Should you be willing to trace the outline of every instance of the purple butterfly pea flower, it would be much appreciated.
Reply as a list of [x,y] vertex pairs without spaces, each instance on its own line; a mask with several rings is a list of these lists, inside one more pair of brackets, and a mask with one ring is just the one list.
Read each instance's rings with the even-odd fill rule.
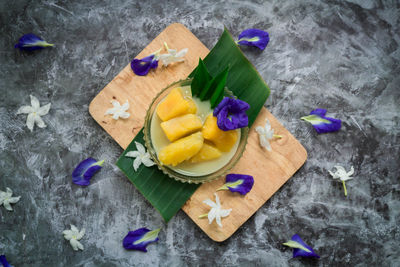
[[254,184],[254,179],[253,177],[249,175],[239,174],[230,174],[226,175],[226,181],[224,185],[218,189],[217,190],[217,191],[224,190],[229,190],[232,192],[237,192],[241,194],[242,195],[246,195],[252,188]]
[[248,117],[245,111],[251,106],[247,103],[238,99],[228,98],[230,97],[225,97],[218,105],[213,112],[213,116],[217,117],[217,124],[220,129],[224,131],[227,131],[245,127],[248,126]]
[[269,33],[258,29],[247,29],[240,33],[237,43],[241,45],[253,46],[257,47],[262,50],[264,50],[269,42]]
[[307,258],[313,257],[320,258],[320,256],[316,254],[312,248],[306,244],[304,242],[300,237],[300,236],[296,234],[292,236],[291,241],[289,241],[285,243],[283,243],[283,245],[288,246],[292,248],[294,248],[293,253],[293,258],[298,257],[309,257]]
[[131,231],[127,234],[123,240],[123,247],[128,250],[139,250],[144,252],[148,252],[147,251],[146,247],[151,243],[155,242],[159,240],[158,235],[161,229],[157,229],[152,231],[146,228],[140,228],[134,231]]
[[158,61],[157,57],[153,54],[151,55],[146,57],[142,59],[133,59],[131,63],[131,68],[136,75],[143,76],[147,75],[151,68],[156,69],[158,66]]
[[100,161],[98,161],[92,158],[88,158],[79,163],[79,164],[75,169],[72,174],[73,179],[73,183],[78,184],[76,185],[86,186],[90,185],[90,181],[94,174],[101,169],[104,162],[104,160]]
[[341,127],[341,120],[328,117],[325,116],[325,115],[327,111],[326,109],[315,109],[310,112],[310,115],[302,117],[300,118],[303,120],[311,123],[315,129],[319,134],[324,133],[339,131]]
[[1,263],[3,267],[12,267],[8,262],[5,255],[0,255],[0,263]]
[[55,45],[53,44],[51,44],[45,41],[39,37],[31,33],[27,34],[26,34],[21,37],[18,42],[15,46],[15,48],[19,48],[21,50],[31,51],[45,48],[46,47],[51,47]]

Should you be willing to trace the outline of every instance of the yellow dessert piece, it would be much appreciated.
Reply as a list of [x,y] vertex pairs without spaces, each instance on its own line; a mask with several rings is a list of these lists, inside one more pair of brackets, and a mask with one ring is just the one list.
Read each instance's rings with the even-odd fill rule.
[[214,144],[220,151],[227,152],[234,146],[238,138],[238,135],[237,130],[224,131],[218,128],[217,123],[217,118],[210,114],[206,119],[206,120],[203,126],[202,131],[204,138],[214,143]]
[[161,149],[158,155],[159,160],[164,164],[169,165],[175,166],[180,163],[192,157],[198,153],[202,147],[204,140],[203,136],[201,132],[197,132],[191,135],[180,139],[172,143]]
[[178,87],[171,90],[171,91],[165,98],[158,106],[156,112],[159,117],[162,121],[167,121],[173,118],[186,114],[192,114],[196,113],[197,109],[196,105],[192,99],[185,99],[182,94],[180,86]]
[[202,147],[198,153],[193,157],[190,160],[191,163],[194,163],[206,161],[215,159],[220,157],[222,154],[217,148],[212,145],[205,143],[204,143]]
[[163,130],[168,139],[172,142],[182,137],[197,131],[201,129],[202,127],[202,123],[201,119],[197,116],[193,114],[187,114],[182,116],[171,119],[172,120],[165,121],[161,123],[161,127]]

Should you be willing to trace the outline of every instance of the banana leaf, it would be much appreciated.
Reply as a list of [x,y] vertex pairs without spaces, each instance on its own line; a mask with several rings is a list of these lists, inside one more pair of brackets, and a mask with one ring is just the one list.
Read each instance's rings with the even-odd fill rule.
[[[217,43],[204,60],[204,62],[211,75],[215,75],[219,73],[229,66],[229,72],[227,82],[227,87],[240,99],[249,103],[250,108],[247,112],[249,119],[249,127],[253,124],[260,110],[263,106],[270,93],[269,89],[254,67],[243,54],[229,33],[226,28]],[[128,147],[117,161],[117,165],[125,174],[128,178],[143,195],[160,213],[167,223],[173,217],[191,196],[200,185],[177,182],[164,174],[155,166],[148,168],[141,164],[136,173],[133,168],[133,159],[124,156],[129,151],[136,150],[135,141],[144,144],[143,136],[143,132],[141,131],[132,141]]]

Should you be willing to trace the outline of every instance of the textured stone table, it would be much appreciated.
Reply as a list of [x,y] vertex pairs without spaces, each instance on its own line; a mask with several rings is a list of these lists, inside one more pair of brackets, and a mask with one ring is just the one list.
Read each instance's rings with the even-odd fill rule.
[[[275,266],[328,265],[363,266],[370,265],[399,266],[400,258],[400,158],[400,35],[399,1],[265,1],[216,3],[209,1],[133,1],[47,1],[0,1],[0,190],[10,187],[21,199],[10,213],[0,206],[0,254],[5,254],[14,266],[130,266],[134,265],[195,266]],[[168,25],[174,22],[184,23],[209,49],[213,47],[225,25],[236,36],[244,29],[253,27],[268,30],[271,40],[265,51],[243,48],[245,53],[271,88],[271,95],[265,105],[300,141],[308,151],[308,161],[262,208],[229,239],[222,243],[214,243],[181,211],[167,224],[117,168],[114,164],[122,150],[88,114],[88,105],[95,95],[143,48]],[[159,242],[148,247],[149,253],[123,250],[121,242],[128,231],[139,227],[162,228]],[[328,109],[328,114],[343,120],[342,131],[318,136],[311,126],[298,119],[318,107]],[[26,116],[16,114],[18,107],[29,104],[29,94],[37,96],[42,104],[52,102],[50,113],[43,118],[48,127],[30,132],[25,125]],[[83,189],[71,183],[71,172],[78,162],[89,156],[106,160],[104,167],[92,180],[92,185]],[[21,35],[32,31],[57,46],[30,54],[17,52],[13,46]],[[296,232],[322,256],[320,260],[292,259],[292,250],[281,245]],[[327,171],[337,164],[355,168],[355,179],[347,182],[349,195],[345,199],[341,184],[332,180]],[[74,252],[61,233],[71,224],[87,230],[81,241],[85,248],[84,252]]]

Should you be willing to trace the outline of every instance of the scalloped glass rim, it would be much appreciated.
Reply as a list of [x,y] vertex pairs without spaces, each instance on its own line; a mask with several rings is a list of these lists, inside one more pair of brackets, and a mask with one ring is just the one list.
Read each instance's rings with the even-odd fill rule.
[[[144,137],[145,145],[152,159],[156,164],[158,168],[165,174],[174,179],[180,182],[187,183],[193,183],[197,184],[202,183],[209,182],[221,177],[231,170],[237,163],[241,157],[246,147],[249,129],[249,127],[241,128],[241,134],[239,144],[237,148],[236,152],[228,163],[224,166],[215,172],[207,175],[199,176],[190,176],[179,173],[170,168],[166,165],[161,164],[161,163],[158,159],[156,152],[152,145],[150,132],[151,124],[151,120],[156,107],[161,100],[169,93],[169,91],[176,87],[183,86],[187,86],[191,84],[192,79],[185,79],[171,84],[164,89],[160,91],[152,101],[146,114],[144,125]],[[227,96],[235,97],[232,92],[225,87],[224,93],[226,97]]]

